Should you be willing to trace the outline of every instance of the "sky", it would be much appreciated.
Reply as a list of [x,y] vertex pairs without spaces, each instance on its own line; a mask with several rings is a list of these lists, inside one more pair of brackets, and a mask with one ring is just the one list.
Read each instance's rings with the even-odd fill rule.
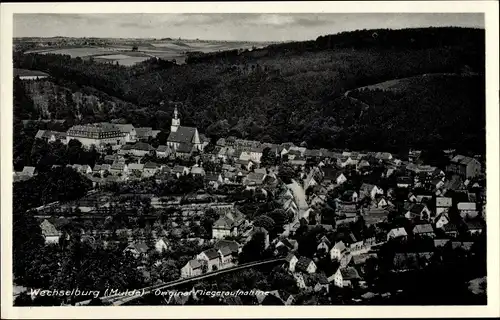
[[311,40],[323,35],[360,29],[386,28],[395,29],[422,27],[454,26],[484,28],[484,17],[482,13],[302,13],[296,14],[276,13],[234,13],[174,14],[122,14],[14,14],[14,37],[51,37],[55,36],[76,37],[131,38],[172,38],[237,41],[272,41]]

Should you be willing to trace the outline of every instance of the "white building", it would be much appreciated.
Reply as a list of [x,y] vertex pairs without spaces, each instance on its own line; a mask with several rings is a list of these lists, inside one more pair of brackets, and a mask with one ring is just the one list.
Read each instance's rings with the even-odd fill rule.
[[74,139],[80,141],[82,145],[88,148],[94,145],[98,149],[104,149],[108,144],[115,148],[119,147],[126,142],[121,130],[113,124],[109,123],[93,123],[95,124],[76,125],[70,128],[67,132],[67,143]]

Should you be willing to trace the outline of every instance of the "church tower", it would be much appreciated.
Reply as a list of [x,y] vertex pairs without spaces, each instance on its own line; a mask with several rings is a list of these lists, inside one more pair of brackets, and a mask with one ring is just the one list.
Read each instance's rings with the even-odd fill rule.
[[170,131],[175,133],[180,125],[180,118],[178,116],[178,112],[177,107],[175,107],[174,112],[174,117],[172,119],[171,129]]

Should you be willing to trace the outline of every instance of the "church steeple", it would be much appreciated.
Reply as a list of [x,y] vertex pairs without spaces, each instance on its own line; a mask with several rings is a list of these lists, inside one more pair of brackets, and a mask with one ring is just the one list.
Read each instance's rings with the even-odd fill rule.
[[176,132],[178,128],[180,125],[180,118],[178,116],[178,112],[177,107],[175,107],[174,112],[174,117],[172,118],[171,131],[172,132]]

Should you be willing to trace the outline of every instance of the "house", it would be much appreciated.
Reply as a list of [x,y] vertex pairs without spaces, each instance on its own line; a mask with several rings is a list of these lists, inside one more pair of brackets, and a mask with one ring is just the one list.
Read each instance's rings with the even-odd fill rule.
[[165,238],[161,237],[157,239],[155,243],[155,247],[156,251],[160,252],[160,253],[168,249],[169,247],[169,241]]
[[434,239],[434,244],[435,248],[441,248],[445,246],[450,240],[451,239]]
[[140,256],[145,256],[149,250],[149,249],[146,243],[142,241],[138,242],[135,242],[130,244],[125,250],[127,252],[128,252],[132,253],[135,258],[142,257]]
[[235,162],[235,166],[238,168],[243,169],[249,171],[254,167],[254,162],[250,160],[245,160],[237,159]]
[[335,274],[334,275],[334,282],[335,286],[342,288],[345,287],[352,287],[355,282],[360,280],[361,279],[356,269],[352,267],[349,267],[345,268],[339,268]]
[[206,185],[215,189],[216,189],[224,183],[224,181],[221,175],[222,174],[218,174],[210,173],[208,174],[206,174],[204,178]]
[[323,236],[320,240],[320,242],[317,247],[317,249],[318,251],[323,249],[325,252],[329,252],[329,249],[331,245],[331,243],[326,236]]
[[156,156],[159,158],[165,158],[171,155],[172,153],[172,149],[168,146],[164,145],[160,145],[156,150]]
[[144,164],[138,163],[131,163],[130,165],[129,163],[128,169],[129,173],[133,175],[142,176],[142,174],[144,170]]
[[346,253],[347,249],[347,248],[344,242],[343,241],[339,241],[334,245],[330,251],[330,259],[333,260],[335,259],[340,261],[343,255]]
[[292,272],[295,272],[296,265],[298,261],[298,259],[293,253],[289,253],[286,258],[285,260],[286,262],[285,264],[288,270]]
[[197,276],[202,274],[203,272],[203,267],[204,263],[206,266],[206,260],[193,259],[189,261],[188,261],[185,266],[181,268],[181,278],[185,278]]
[[210,271],[214,271],[220,269],[221,265],[221,260],[220,251],[213,248],[206,250],[197,255],[196,259],[206,261],[207,265],[207,269],[210,273]]
[[469,234],[472,235],[480,234],[483,232],[484,226],[484,221],[479,219],[476,219],[468,221],[465,223]]
[[135,156],[140,157],[150,154],[154,151],[154,148],[150,145],[148,143],[142,142],[136,142],[135,144],[130,147],[129,153],[130,153]]
[[111,174],[116,175],[120,175],[127,174],[128,172],[128,165],[123,162],[116,162],[112,164],[110,170],[109,170]]
[[261,185],[263,182],[266,175],[262,173],[252,172],[251,172],[243,179],[243,183],[246,185]]
[[356,191],[352,190],[346,190],[343,194],[341,198],[341,200],[349,202],[353,202],[354,203],[358,202],[358,194]]
[[405,216],[408,219],[419,219],[423,221],[428,221],[431,217],[432,219],[432,214],[425,204],[418,203],[418,204],[413,203],[409,203],[406,209]]
[[241,245],[237,242],[232,240],[227,240],[221,239],[216,242],[213,247],[218,250],[225,247],[229,249],[234,257],[237,257],[241,249]]
[[304,257],[300,257],[297,262],[295,268],[296,271],[303,272],[311,274],[311,273],[315,273],[317,268],[316,264],[310,259],[306,257],[302,256]]
[[303,275],[299,273],[294,272],[293,274],[292,274],[295,280],[297,287],[301,289],[307,289],[307,286]]
[[450,197],[436,197],[436,215],[438,215],[442,213],[443,212],[447,212],[452,206],[452,198]]
[[413,229],[413,234],[416,235],[429,237],[433,237],[435,236],[434,231],[431,225],[432,224],[417,224]]
[[332,184],[340,185],[346,182],[348,180],[347,179],[343,172],[335,169],[336,168],[323,168],[324,176],[322,181],[326,184],[334,183]]
[[149,177],[154,176],[160,169],[160,168],[157,163],[151,162],[146,162],[148,163],[144,164],[143,171],[144,176]]
[[407,176],[397,177],[397,187],[402,188],[408,188],[412,186],[413,182],[412,178]]
[[347,252],[348,253],[344,254],[340,260],[340,267],[343,268],[347,267],[351,262],[353,259],[353,255],[351,253]]
[[241,230],[246,224],[245,216],[238,210],[234,208],[230,211],[225,213],[216,221],[214,223],[212,227],[212,237],[216,239],[221,239],[225,237],[230,235],[237,236]]
[[385,152],[378,152],[375,154],[375,158],[381,160],[389,160],[393,159],[393,157],[391,153]]
[[29,166],[25,166],[21,172],[20,175],[22,176],[31,178],[32,177],[36,174],[36,170],[35,167]]
[[464,219],[467,218],[474,218],[478,216],[478,213],[475,202],[461,202],[457,203],[457,208],[461,217]]
[[451,237],[457,237],[458,233],[458,227],[453,223],[446,223],[442,229],[444,230],[445,234]]
[[133,125],[131,124],[115,124],[115,125],[120,131],[123,134],[125,143],[134,142],[136,141],[137,137],[137,133]]
[[228,247],[222,247],[219,249],[219,253],[221,258],[221,268],[225,268],[233,266],[233,259],[234,257],[232,252],[230,248]]
[[291,166],[295,168],[305,167],[303,166],[305,166],[307,162],[305,158],[299,157],[296,158],[288,161]]
[[449,172],[459,175],[463,179],[478,177],[481,173],[481,163],[477,160],[473,158],[461,155],[457,155],[453,157],[446,169]]
[[367,226],[374,225],[378,224],[378,223],[386,221],[389,214],[389,211],[385,209],[381,208],[377,208],[369,207],[370,208],[365,208],[363,209],[362,216],[364,221]]
[[201,177],[205,176],[205,171],[202,167],[194,166],[191,169],[191,173],[193,176],[197,176]]
[[175,175],[177,177],[182,176],[180,175],[185,175],[189,174],[189,168],[188,168],[184,166],[177,165],[172,169],[171,173]]
[[315,292],[326,291],[328,294],[329,290],[329,282],[325,274],[321,273],[319,275],[318,273],[314,279],[315,283],[314,290]]
[[407,234],[406,230],[402,227],[398,228],[391,229],[387,235],[387,240],[399,238],[402,239],[406,239],[407,235]]
[[360,188],[360,192],[359,194],[360,198],[366,198],[368,197],[372,199],[372,200],[375,199],[376,195],[381,194],[383,194],[383,190],[377,186],[375,185],[364,183],[363,183]]
[[58,230],[57,229],[54,224],[50,223],[47,219],[44,219],[40,224],[41,231],[46,243],[58,243],[60,237],[62,233]]
[[447,210],[439,214],[434,221],[435,225],[437,229],[440,229],[444,227],[444,225],[448,224],[450,221]]

